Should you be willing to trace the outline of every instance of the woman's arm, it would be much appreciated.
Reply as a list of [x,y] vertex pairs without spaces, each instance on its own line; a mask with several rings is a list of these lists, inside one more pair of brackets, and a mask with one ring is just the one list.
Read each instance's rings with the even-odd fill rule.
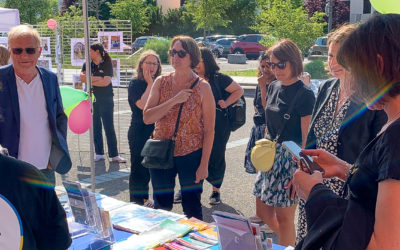
[[153,78],[152,78],[149,70],[144,70],[143,75],[144,73],[145,82],[146,80],[147,85],[146,89],[141,98],[136,102],[136,106],[140,109],[143,110],[146,103],[148,99],[152,85],[153,85]]
[[302,141],[302,148],[304,149],[306,145],[307,139],[308,130],[311,118],[311,115],[309,115],[307,116],[301,117],[301,123]]
[[218,103],[219,106],[224,109],[236,102],[236,101],[240,99],[244,92],[243,88],[236,82],[234,81],[232,81],[224,90],[231,94],[229,96],[226,100],[219,100]]
[[400,180],[389,179],[382,181],[378,184],[378,191],[375,215],[375,220],[374,231],[371,237],[371,239],[367,248],[368,250],[383,249],[387,250],[396,249],[400,249],[400,215],[399,211],[400,203],[400,196],[398,195],[400,192]]
[[92,76],[91,79],[92,86],[102,87],[109,86],[107,85],[111,84],[111,77],[109,76],[103,76],[105,77],[97,76]]
[[198,183],[202,180],[208,177],[208,165],[213,143],[214,138],[214,134],[215,118],[216,107],[214,99],[210,85],[202,81],[200,84],[200,90],[202,94],[202,113],[204,125],[204,135],[203,140],[202,155],[200,165],[196,173],[196,183]]
[[174,105],[185,102],[189,97],[193,91],[192,89],[186,89],[182,90],[172,98],[165,102],[159,105],[160,93],[160,87],[162,79],[161,77],[157,78],[152,87],[148,98],[143,110],[143,119],[145,124],[152,124],[164,117]]

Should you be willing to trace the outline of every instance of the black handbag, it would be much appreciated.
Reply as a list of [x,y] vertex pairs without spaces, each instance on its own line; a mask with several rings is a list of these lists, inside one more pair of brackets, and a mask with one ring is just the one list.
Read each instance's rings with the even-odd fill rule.
[[[225,109],[226,114],[229,121],[229,127],[231,131],[234,131],[241,127],[245,124],[246,120],[246,102],[244,96],[245,95],[242,95],[239,100],[238,100]],[[219,85],[218,74],[214,74],[214,80],[215,88],[217,92],[219,100],[224,100]]]
[[[141,156],[143,157],[142,164],[145,168],[164,169],[168,169],[173,168],[174,164],[173,163],[174,152],[175,142],[180,120],[181,113],[184,103],[181,103],[180,106],[173,136],[171,140],[158,140],[150,138],[146,142],[141,152]],[[199,79],[198,77],[189,89],[191,89],[198,83]]]

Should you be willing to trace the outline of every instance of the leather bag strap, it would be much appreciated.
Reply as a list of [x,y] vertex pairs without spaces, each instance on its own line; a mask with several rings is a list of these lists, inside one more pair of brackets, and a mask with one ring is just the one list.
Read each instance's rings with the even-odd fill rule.
[[[176,123],[175,128],[175,129],[172,139],[174,142],[176,139],[177,133],[179,125],[180,119],[181,114],[184,103],[181,103],[180,106],[178,114]],[[191,86],[190,89],[193,89],[198,82],[199,81],[199,77],[197,77],[197,78]]]

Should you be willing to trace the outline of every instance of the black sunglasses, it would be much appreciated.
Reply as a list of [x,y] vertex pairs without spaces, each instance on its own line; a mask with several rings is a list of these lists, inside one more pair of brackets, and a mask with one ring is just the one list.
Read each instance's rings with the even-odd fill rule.
[[174,57],[177,53],[180,58],[183,58],[189,53],[184,50],[180,50],[178,51],[174,49],[170,50],[169,53],[170,57]]
[[19,55],[22,54],[23,51],[25,50],[26,53],[31,55],[36,53],[36,48],[13,48],[11,49],[13,54]]
[[271,69],[275,69],[275,67],[277,67],[282,70],[285,69],[286,65],[286,62],[272,63],[274,62],[268,62],[267,64],[269,65]]

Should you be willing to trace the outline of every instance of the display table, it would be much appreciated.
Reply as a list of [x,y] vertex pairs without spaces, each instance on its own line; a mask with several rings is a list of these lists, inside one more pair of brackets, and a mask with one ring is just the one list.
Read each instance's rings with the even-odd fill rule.
[[[128,203],[123,202],[104,195],[95,194],[97,203],[100,208],[110,211],[111,217],[111,221],[114,226],[113,230],[114,234],[115,242],[113,245],[113,249],[129,249],[126,246],[121,248],[117,247],[122,243],[135,234],[132,231],[148,230],[153,227],[158,225],[161,220],[165,220],[166,218],[177,221],[185,216],[174,213],[161,210],[157,210]],[[81,236],[75,236],[69,249],[75,250],[90,249],[110,249],[110,243],[97,238],[95,234],[87,233],[87,232]],[[67,202],[68,198],[65,194],[59,198],[66,211],[70,228],[70,232],[72,232],[71,227],[73,223],[71,218],[72,214]],[[121,230],[114,228],[119,225],[126,226],[133,226],[128,228],[129,233],[125,230]],[[285,249],[284,247],[274,244],[273,245],[273,250],[281,250]],[[220,250],[220,245],[218,244],[207,249]],[[140,229],[134,226],[134,225],[141,225]],[[132,247],[132,249],[142,249],[140,248]],[[160,247],[157,249],[168,249],[166,248]]]

